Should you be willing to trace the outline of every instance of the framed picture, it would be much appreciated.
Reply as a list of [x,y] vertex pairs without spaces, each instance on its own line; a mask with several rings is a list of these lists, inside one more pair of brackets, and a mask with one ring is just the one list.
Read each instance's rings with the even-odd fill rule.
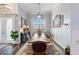
[[56,16],[53,21],[53,27],[61,27],[61,16],[60,15],[56,15]]
[[61,25],[65,24],[64,23],[64,15],[61,15]]
[[62,15],[56,15],[56,16],[53,21],[53,27],[61,27],[61,25],[63,25],[64,20],[63,22],[64,16]]
[[22,16],[21,19],[21,28],[24,24],[24,20]]

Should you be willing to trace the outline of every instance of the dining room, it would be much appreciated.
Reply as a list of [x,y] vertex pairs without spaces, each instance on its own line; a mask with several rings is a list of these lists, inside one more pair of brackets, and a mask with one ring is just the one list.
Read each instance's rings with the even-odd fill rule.
[[[0,54],[17,55],[66,55],[64,54],[70,55],[70,49],[71,39],[71,35],[70,18],[70,5],[72,4],[67,4],[51,3],[18,3],[14,4],[1,4],[0,7],[0,29],[1,27],[0,32],[0,40],[1,46],[2,46],[0,51],[2,52]],[[66,47],[68,50],[65,52]],[[16,5],[16,9],[15,7]],[[63,11],[62,9],[63,7]],[[5,43],[7,44],[4,44]]]
[[[21,8],[26,12],[26,21],[22,21],[23,28],[27,29],[28,28],[30,32],[30,36],[31,36],[28,40],[26,44],[26,47],[22,47],[26,49],[22,50],[20,50],[21,52],[19,53],[19,50],[16,54],[21,54],[28,55],[37,54],[35,55],[39,54],[37,55],[42,54],[38,51],[40,50],[41,51],[43,51],[41,48],[41,46],[46,49],[44,50],[45,51],[41,53],[48,55],[61,55],[65,54],[65,48],[69,48],[70,50],[71,34],[70,21],[69,16],[70,18],[70,4],[65,4],[49,3],[26,3],[28,4],[24,3],[26,4],[20,4]],[[44,47],[43,45],[39,45],[40,44],[44,44],[46,46]],[[25,7],[26,9],[23,8]],[[63,10],[61,9],[64,8]],[[36,48],[37,50],[35,50]],[[69,52],[68,54],[70,54]],[[29,6],[31,7],[28,7]]]

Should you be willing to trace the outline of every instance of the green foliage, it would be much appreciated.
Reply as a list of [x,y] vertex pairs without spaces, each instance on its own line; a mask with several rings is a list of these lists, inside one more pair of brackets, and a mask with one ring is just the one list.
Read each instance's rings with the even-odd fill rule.
[[17,39],[19,35],[19,31],[11,31],[11,35],[12,39],[14,39],[15,42],[16,40]]
[[68,46],[65,48],[65,52],[66,51],[70,52],[70,46]]

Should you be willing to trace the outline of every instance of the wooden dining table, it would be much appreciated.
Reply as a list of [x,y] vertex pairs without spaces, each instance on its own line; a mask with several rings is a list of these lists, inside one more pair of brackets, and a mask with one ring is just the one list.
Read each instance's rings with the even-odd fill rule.
[[[43,41],[47,43],[48,43],[52,42],[48,39],[46,40],[35,40],[38,41]],[[32,43],[36,41],[32,40],[31,38],[28,42],[28,43]]]

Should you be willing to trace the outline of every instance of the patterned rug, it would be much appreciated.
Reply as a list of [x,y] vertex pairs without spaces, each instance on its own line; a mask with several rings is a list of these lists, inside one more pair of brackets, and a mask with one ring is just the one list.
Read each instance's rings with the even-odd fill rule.
[[[27,47],[23,52],[22,55],[33,55],[32,46],[30,42]],[[47,48],[47,55],[55,55],[56,50],[54,46],[52,45],[48,45]]]

